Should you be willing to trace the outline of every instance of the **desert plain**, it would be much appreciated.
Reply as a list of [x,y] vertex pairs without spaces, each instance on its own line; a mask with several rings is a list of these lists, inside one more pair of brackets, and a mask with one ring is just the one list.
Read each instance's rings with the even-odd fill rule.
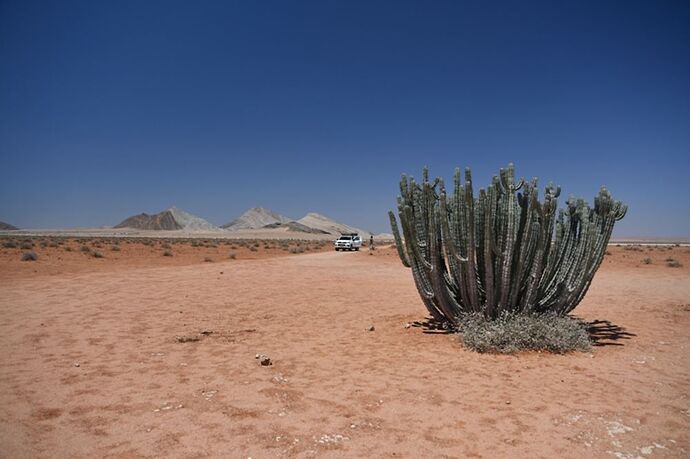
[[[16,243],[0,247],[0,458],[126,457],[255,457],[545,457],[690,458],[690,247],[679,245],[611,245],[591,288],[575,315],[589,323],[594,345],[590,353],[483,355],[462,348],[456,335],[430,325],[409,273],[400,263],[391,244],[355,252],[334,252],[328,241],[225,241],[184,239],[41,237],[1,238]],[[36,261],[20,261],[29,248],[39,256]],[[263,366],[256,355],[266,355],[271,364]]]

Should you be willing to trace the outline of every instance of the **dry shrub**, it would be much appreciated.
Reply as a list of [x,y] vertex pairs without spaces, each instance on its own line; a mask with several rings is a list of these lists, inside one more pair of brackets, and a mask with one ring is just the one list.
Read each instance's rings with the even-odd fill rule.
[[94,251],[92,254],[93,257],[96,258],[104,258],[104,256],[101,252],[97,251]]
[[471,313],[461,317],[458,327],[460,341],[464,346],[481,353],[498,353],[505,354],[523,351],[546,351],[556,353],[564,353],[574,351],[587,351],[592,347],[585,323],[569,316],[561,316],[549,313],[541,314],[515,314],[506,312],[494,320],[487,319],[482,313]]
[[38,259],[38,255],[33,251],[29,251],[24,253],[21,258],[21,261],[35,261]]
[[643,264],[650,265],[648,264],[652,264],[652,259],[650,258],[646,258],[642,260]]
[[173,255],[173,254],[170,250],[166,250],[163,252],[163,256],[168,257],[172,257]]
[[111,251],[118,252],[122,249],[118,246],[120,245],[114,245],[112,246],[111,247]]
[[667,266],[670,267],[675,268],[679,268],[683,266],[679,261],[672,259],[668,259],[667,262]]
[[204,262],[213,262],[213,259],[209,257],[205,257]]

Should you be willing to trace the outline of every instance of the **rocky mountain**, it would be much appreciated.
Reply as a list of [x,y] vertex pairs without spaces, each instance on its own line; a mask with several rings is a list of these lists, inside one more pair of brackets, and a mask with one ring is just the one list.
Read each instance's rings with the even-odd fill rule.
[[197,231],[217,231],[220,229],[203,219],[202,219],[174,206],[159,213],[151,215],[144,213],[129,217],[114,227],[117,228],[131,228],[143,230],[174,230]]
[[0,230],[5,231],[16,230],[20,229],[10,224],[6,223],[0,221]]
[[371,234],[370,232],[338,222],[330,218],[317,213],[311,212],[298,220],[296,222],[305,226],[338,236],[342,233],[359,233],[364,238],[368,238]]
[[275,213],[268,209],[260,207],[256,207],[248,210],[236,219],[221,226],[221,228],[232,230],[258,229],[277,223],[283,224],[291,222],[292,220],[279,214]]
[[314,234],[329,234],[328,232],[318,229],[309,227],[295,221],[289,221],[291,222],[284,223],[278,222],[266,225],[262,228],[270,229],[279,228],[283,228],[288,231],[296,232],[300,232]]

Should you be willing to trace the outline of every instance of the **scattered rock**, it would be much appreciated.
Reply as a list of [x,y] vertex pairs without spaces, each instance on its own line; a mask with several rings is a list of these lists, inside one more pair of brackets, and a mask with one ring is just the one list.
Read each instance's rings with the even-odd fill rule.
[[80,367],[80,363],[79,362],[75,362],[74,365],[76,367]]
[[372,326],[370,326],[367,330],[371,332],[375,331],[375,328],[372,324]]
[[404,324],[404,328],[409,329],[411,326],[412,325],[408,322]]
[[203,335],[207,336],[212,334],[214,332],[210,330],[203,330],[199,333],[202,335]]
[[201,339],[197,336],[179,336],[176,338],[178,342],[182,343],[193,342],[197,342]]
[[259,360],[260,365],[263,366],[270,366],[273,364],[271,359],[267,356],[263,354],[256,354],[255,359]]

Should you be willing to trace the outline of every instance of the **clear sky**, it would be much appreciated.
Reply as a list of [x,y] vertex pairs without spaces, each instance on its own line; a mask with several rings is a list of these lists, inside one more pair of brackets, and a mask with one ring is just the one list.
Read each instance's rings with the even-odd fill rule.
[[371,231],[388,231],[386,211],[394,206],[400,172],[419,174],[423,165],[449,180],[455,166],[472,166],[477,186],[486,184],[499,167],[514,161],[518,174],[556,181],[567,193],[592,198],[602,183],[631,207],[628,215],[617,227],[618,236],[689,236],[690,228],[690,2],[684,1],[407,2],[403,1],[144,1],[0,1],[0,220],[23,227],[40,228],[113,225],[133,213],[159,211],[174,205],[221,225],[251,206],[264,206],[294,218],[313,210]]

